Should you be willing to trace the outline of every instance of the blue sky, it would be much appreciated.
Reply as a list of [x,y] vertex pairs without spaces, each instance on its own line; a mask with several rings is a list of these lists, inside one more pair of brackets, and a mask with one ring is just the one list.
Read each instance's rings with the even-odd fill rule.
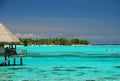
[[73,38],[75,37],[81,39],[87,39],[91,41],[93,43],[101,43],[110,44],[119,43],[120,45],[120,0],[0,0],[0,22],[4,24],[6,26],[15,34],[19,37],[28,37],[39,38],[58,37]]

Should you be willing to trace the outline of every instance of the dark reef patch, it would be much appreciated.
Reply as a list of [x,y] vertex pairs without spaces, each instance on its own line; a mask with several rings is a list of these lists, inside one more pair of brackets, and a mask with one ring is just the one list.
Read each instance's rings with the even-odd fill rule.
[[24,67],[20,68],[8,68],[8,70],[18,70],[27,69]]
[[54,66],[56,67],[51,67],[54,68],[66,68],[62,66]]
[[111,76],[119,76],[120,78],[120,74],[115,74],[113,75]]
[[109,80],[107,81],[112,80],[117,80],[117,78],[115,77],[110,76],[112,77],[108,77],[98,78],[101,80]]
[[94,69],[93,67],[88,67],[84,66],[75,67],[78,69],[91,69],[89,68]]
[[70,69],[72,68],[64,69],[56,68],[52,70],[55,71],[65,71],[72,72],[77,70],[75,69]]
[[95,80],[85,80],[88,81],[97,81]]
[[114,66],[115,68],[119,68],[120,70],[120,66]]
[[86,73],[77,73],[76,76],[82,76]]

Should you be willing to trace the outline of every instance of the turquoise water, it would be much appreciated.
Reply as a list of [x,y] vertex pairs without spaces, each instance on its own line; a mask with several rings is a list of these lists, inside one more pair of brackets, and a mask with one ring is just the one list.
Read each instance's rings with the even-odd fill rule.
[[29,56],[36,57],[34,56],[40,57],[38,56],[42,57],[41,56],[45,57],[49,56],[48,57],[52,56],[50,57],[54,57],[57,56],[55,57],[62,56],[75,56],[73,57],[77,56],[75,57],[82,56],[90,56],[88,57],[93,56],[116,56],[118,57],[120,53],[120,46],[116,46],[110,45],[112,46],[108,45],[109,46],[105,45],[107,46],[38,46],[22,47],[18,47],[18,49],[20,48],[27,49],[28,55]]
[[[0,80],[4,80],[23,81],[120,81],[120,46],[116,45],[117,46],[108,45],[110,46],[27,46],[29,47],[19,46],[17,48],[19,52],[19,49],[26,49],[28,54],[27,53],[27,57],[24,57],[23,60],[23,66],[18,65],[16,66],[4,66],[0,67]],[[17,64],[19,64],[19,58],[17,58]],[[0,56],[0,63],[3,59],[2,56],[1,58]],[[11,59],[11,65],[13,60],[14,59]]]

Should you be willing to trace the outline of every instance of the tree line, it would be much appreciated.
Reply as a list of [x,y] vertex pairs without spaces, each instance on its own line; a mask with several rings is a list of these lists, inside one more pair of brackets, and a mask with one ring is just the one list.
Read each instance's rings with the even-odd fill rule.
[[25,45],[25,46],[30,45],[88,45],[91,43],[87,40],[82,40],[75,38],[70,39],[62,38],[54,38],[42,39],[38,39],[24,38],[20,38],[21,43]]

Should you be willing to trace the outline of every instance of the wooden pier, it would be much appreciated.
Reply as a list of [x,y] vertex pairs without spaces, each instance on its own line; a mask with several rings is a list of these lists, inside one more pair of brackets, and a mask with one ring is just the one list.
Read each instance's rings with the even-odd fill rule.
[[23,56],[24,58],[27,54],[27,51],[25,50],[20,50],[20,51],[18,54],[16,50],[16,45],[9,45],[9,48],[7,48],[7,53],[6,51],[3,47],[3,49],[0,48],[0,56],[4,58],[4,59],[1,63],[0,61],[0,66],[10,66],[11,64],[11,59],[13,59],[13,64],[11,65],[19,65],[17,64],[16,63],[16,59],[19,58],[20,59],[19,64],[22,65],[23,63]]
[[19,53],[17,48],[16,50],[16,45],[20,45],[21,44],[19,39],[11,32],[9,31],[7,27],[5,27],[1,22],[0,25],[0,57],[3,57],[5,59],[1,62],[0,63],[1,67],[3,65],[11,65],[11,60],[13,57],[14,61],[15,62],[13,62],[15,66],[16,64],[16,60],[19,56],[20,60],[20,65],[24,64],[23,63],[23,59],[22,61],[23,58],[22,57],[26,56],[26,51],[25,50],[21,50],[21,53],[19,50]]
[[16,59],[19,58],[20,59],[20,63],[18,64],[22,65],[23,63],[23,57],[27,55],[25,54],[19,54],[17,55],[5,56],[4,57],[4,61],[0,63],[0,66],[10,66],[11,64],[11,60],[13,57],[13,64],[11,65],[16,65]]

